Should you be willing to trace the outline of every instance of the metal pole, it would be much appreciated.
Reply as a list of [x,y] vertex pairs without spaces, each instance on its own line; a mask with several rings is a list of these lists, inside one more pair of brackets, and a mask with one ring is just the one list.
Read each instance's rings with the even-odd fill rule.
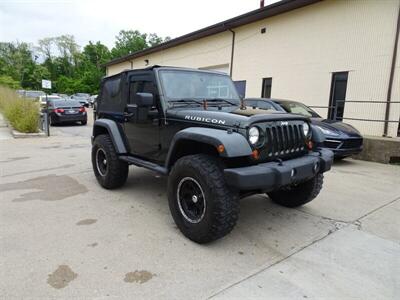
[[390,104],[391,100],[392,88],[394,78],[395,66],[396,65],[397,47],[399,38],[400,24],[400,5],[398,11],[397,23],[396,32],[394,41],[394,45],[392,59],[390,73],[389,83],[387,93],[387,101],[385,113],[385,117],[384,130],[383,137],[387,136],[388,132],[388,128],[389,122],[388,122],[390,115]]
[[46,91],[46,104],[45,119],[45,123],[46,135],[49,136],[50,136],[50,131],[49,127],[50,129],[49,122],[49,112],[48,105],[49,107],[48,98],[48,94]]

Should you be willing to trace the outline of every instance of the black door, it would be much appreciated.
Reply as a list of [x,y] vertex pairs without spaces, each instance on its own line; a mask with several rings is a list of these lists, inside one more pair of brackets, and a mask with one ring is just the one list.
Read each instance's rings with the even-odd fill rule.
[[337,72],[332,74],[331,88],[330,95],[329,105],[330,107],[328,113],[328,119],[335,120],[341,120],[343,119],[345,103],[346,93],[347,86],[348,72]]
[[129,97],[128,104],[136,104],[135,93],[152,93],[155,100],[155,105],[151,107],[139,107],[136,115],[126,120],[125,125],[125,131],[129,144],[131,153],[149,160],[157,161],[160,152],[159,141],[159,129],[161,117],[161,108],[158,95],[158,92],[151,75],[135,75],[130,78],[129,89]]

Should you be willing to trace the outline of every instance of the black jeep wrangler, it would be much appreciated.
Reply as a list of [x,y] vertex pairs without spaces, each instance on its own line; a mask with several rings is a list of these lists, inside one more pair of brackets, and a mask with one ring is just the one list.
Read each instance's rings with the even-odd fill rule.
[[314,199],[322,188],[323,172],[330,170],[333,158],[332,152],[318,148],[323,142],[323,134],[304,117],[285,113],[268,111],[244,106],[230,77],[219,72],[180,68],[155,66],[145,69],[125,71],[103,79],[97,102],[97,119],[94,124],[92,140],[92,162],[95,176],[103,188],[112,189],[122,186],[126,181],[130,164],[149,169],[163,175],[168,175],[168,201],[173,218],[184,235],[195,242],[204,243],[223,237],[232,230],[239,217],[239,198],[258,193],[266,193],[274,202],[287,207],[297,207]]

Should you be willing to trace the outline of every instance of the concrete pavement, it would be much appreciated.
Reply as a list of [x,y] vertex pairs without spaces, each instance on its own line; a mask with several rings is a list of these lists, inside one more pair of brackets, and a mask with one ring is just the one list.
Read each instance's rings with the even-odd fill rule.
[[240,219],[234,231],[225,238],[208,245],[197,245],[184,238],[175,225],[170,215],[166,197],[166,179],[143,169],[131,167],[127,184],[119,190],[110,191],[100,188],[92,173],[90,159],[90,126],[52,126],[52,137],[44,138],[0,141],[0,299],[205,299],[209,298],[224,299],[293,299],[316,298],[347,299],[398,299],[400,282],[400,167],[353,160],[349,160],[336,164],[331,172],[326,174],[324,190],[315,201],[299,209],[288,209],[277,206],[264,196],[253,196],[242,200]]

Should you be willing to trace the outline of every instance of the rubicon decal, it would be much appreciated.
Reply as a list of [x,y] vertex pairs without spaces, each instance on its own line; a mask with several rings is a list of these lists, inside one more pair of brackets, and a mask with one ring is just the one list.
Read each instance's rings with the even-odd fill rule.
[[187,120],[203,122],[216,124],[220,124],[224,125],[226,121],[224,120],[216,119],[205,117],[194,116],[186,115],[184,119]]

